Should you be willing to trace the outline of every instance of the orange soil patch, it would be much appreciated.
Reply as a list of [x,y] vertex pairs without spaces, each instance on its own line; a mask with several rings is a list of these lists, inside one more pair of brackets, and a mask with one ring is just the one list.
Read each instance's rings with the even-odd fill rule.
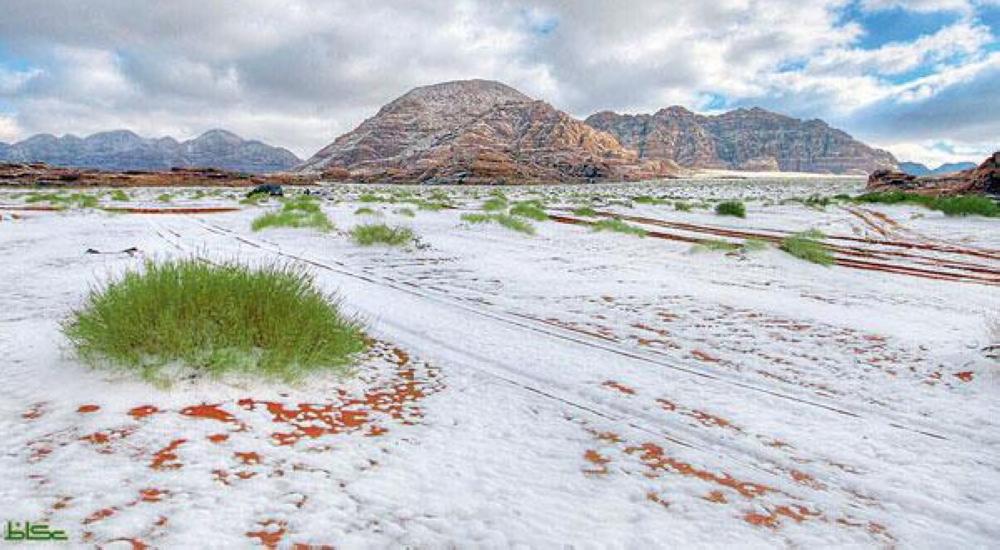
[[85,404],[78,407],[77,412],[82,414],[95,412],[100,410],[100,406],[92,404]]
[[970,382],[973,380],[974,374],[972,371],[965,371],[959,372],[953,375],[958,378],[964,382]]
[[812,476],[806,473],[796,470],[791,470],[790,475],[795,482],[816,489],[825,489],[825,485],[819,482]]
[[157,407],[150,405],[145,405],[143,406],[138,406],[133,408],[128,411],[128,415],[132,416],[134,418],[138,419],[147,417],[160,411]]
[[22,418],[28,420],[34,420],[41,417],[44,413],[45,402],[40,402],[32,405],[25,411],[21,415]]
[[113,508],[105,508],[98,510],[83,520],[83,524],[90,524],[101,520],[111,516],[115,514],[117,510]]
[[277,548],[287,531],[287,522],[275,520],[267,520],[257,523],[264,528],[257,531],[250,531],[246,532],[246,536],[250,538],[257,538],[267,548],[272,549]]
[[692,356],[702,361],[706,362],[715,363],[719,363],[721,360],[701,350],[696,349],[691,352]]
[[793,505],[780,505],[769,511],[766,515],[754,512],[750,512],[744,515],[744,520],[749,523],[774,529],[780,525],[780,518],[783,517],[791,519],[798,523],[810,518],[820,516],[819,512],[813,511],[804,506],[792,504]]
[[210,405],[208,404],[201,404],[203,405],[191,406],[185,408],[180,411],[182,415],[200,418],[217,420],[221,422],[232,423],[236,422],[235,417],[230,413],[219,408],[221,404]]
[[589,449],[584,453],[584,459],[595,466],[584,469],[584,473],[599,475],[607,474],[608,472],[607,464],[611,461],[609,458],[605,457],[595,450]]
[[259,454],[255,452],[235,452],[234,456],[241,461],[244,465],[253,465],[261,463],[261,458]]
[[693,418],[701,424],[707,427],[716,427],[732,429],[736,431],[743,431],[726,419],[700,410],[683,407],[663,398],[659,398],[655,401],[660,404],[663,409],[671,412],[675,412]]
[[109,454],[112,452],[111,443],[128,437],[135,431],[136,427],[132,426],[127,426],[120,428],[112,429],[105,431],[100,431],[80,437],[79,439],[90,443],[96,446],[102,447],[97,451],[103,454]]
[[653,443],[647,442],[638,447],[627,447],[624,452],[631,454],[642,451],[640,459],[651,471],[653,477],[657,471],[671,471],[686,476],[694,477],[733,489],[746,498],[754,498],[776,490],[771,487],[756,483],[740,481],[727,474],[718,474],[705,470],[699,469],[689,464],[666,455],[661,447]]
[[148,488],[140,491],[140,501],[145,502],[157,502],[161,501],[163,497],[169,494],[169,492],[165,490],[161,490],[156,488]]
[[670,503],[664,499],[658,494],[652,491],[648,491],[646,495],[647,500],[658,504],[666,508],[669,508]]
[[[414,368],[402,368],[410,363],[404,352],[393,351],[398,367],[394,377],[383,386],[369,390],[360,398],[349,398],[338,404],[317,404],[301,403],[291,407],[279,402],[254,400],[250,398],[240,399],[237,404],[250,412],[262,407],[271,415],[273,422],[290,426],[293,430],[274,432],[271,436],[278,445],[292,445],[304,437],[314,439],[322,436],[357,431],[367,426],[366,436],[378,436],[389,431],[386,427],[375,423],[374,412],[385,414],[395,420],[401,420],[405,426],[424,415],[416,403],[442,387],[440,383],[416,381]],[[427,374],[432,377],[436,376],[436,369],[429,368]],[[342,396],[347,394],[341,390]]]
[[208,440],[214,443],[221,443],[229,439],[229,434],[220,433],[215,434],[211,434],[206,437]]
[[702,498],[711,502],[720,503],[724,504],[728,502],[723,492],[718,490],[714,490],[709,493]]
[[635,390],[629,387],[612,380],[609,380],[602,383],[602,386],[612,389],[616,390],[624,394],[630,395],[634,395],[636,393]]
[[138,538],[118,538],[107,541],[110,542],[126,542],[130,543],[132,550],[145,550],[149,548],[149,547],[145,542]]
[[179,447],[187,441],[186,439],[176,439],[167,446],[156,452],[150,465],[150,468],[158,470],[171,469],[180,469],[183,465],[178,459],[176,451]]

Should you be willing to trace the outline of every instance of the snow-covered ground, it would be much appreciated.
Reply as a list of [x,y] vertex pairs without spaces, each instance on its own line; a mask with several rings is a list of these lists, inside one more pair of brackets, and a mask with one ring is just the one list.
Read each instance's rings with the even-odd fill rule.
[[[320,190],[336,232],[276,229],[253,233],[249,222],[275,203],[218,213],[159,214],[22,210],[25,190],[0,190],[0,427],[5,438],[0,463],[2,521],[44,522],[80,545],[185,548],[311,545],[345,547],[866,547],[983,548],[1000,546],[1000,365],[987,356],[989,318],[1000,313],[1000,220],[954,218],[908,206],[806,205],[786,199],[858,192],[859,179],[699,181],[504,189],[510,198],[540,198],[560,221],[537,222],[535,236],[459,220],[489,196],[490,189],[333,186]],[[88,369],[73,358],[59,325],[96,283],[150,259],[176,257],[304,262],[322,286],[341,295],[343,308],[363,316],[376,343],[350,379],[316,375],[292,386],[242,379],[184,381],[159,389],[125,373]],[[730,254],[691,250],[698,239],[774,238],[812,228],[826,232],[840,264],[826,268],[798,260],[775,248]],[[113,206],[237,206],[237,192],[143,189]],[[376,220],[413,227],[420,244],[404,248],[358,247],[345,233],[352,225]],[[570,210],[585,203],[653,232],[646,237],[590,231]],[[408,203],[358,202],[362,195],[407,199],[400,191],[456,206],[433,212]],[[715,216],[711,200],[747,199],[747,219]],[[669,204],[627,204],[637,195],[670,196]],[[379,217],[354,215],[362,204],[381,212]],[[692,212],[674,210],[674,199],[694,204]],[[175,195],[170,205],[155,200],[164,191]]]

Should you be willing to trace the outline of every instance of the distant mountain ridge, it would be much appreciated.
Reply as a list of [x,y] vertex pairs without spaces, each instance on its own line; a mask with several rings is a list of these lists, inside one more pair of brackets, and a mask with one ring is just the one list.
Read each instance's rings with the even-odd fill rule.
[[901,172],[915,176],[934,176],[954,173],[978,167],[975,163],[971,162],[945,163],[933,169],[921,163],[911,162],[900,162],[898,166]]
[[320,173],[329,180],[447,183],[513,183],[648,179],[669,176],[675,166],[666,162],[640,160],[635,152],[622,146],[613,135],[595,129],[542,101],[535,100],[502,83],[485,80],[463,80],[418,87],[382,107],[375,115],[322,149],[296,169],[301,172]]
[[58,137],[48,134],[39,134],[13,144],[0,144],[0,162],[42,162],[50,165],[81,168],[92,168],[114,171],[139,170],[165,170],[176,167],[193,168],[214,168],[251,173],[261,173],[287,170],[301,162],[294,154],[283,148],[271,146],[255,140],[245,140],[228,131],[216,129],[208,131],[193,139],[180,142],[171,137],[144,138],[126,129],[96,133],[83,138],[72,135]]
[[613,133],[625,146],[636,149],[643,159],[673,160],[681,166],[692,168],[720,168],[741,170],[811,172],[842,174],[867,174],[879,169],[895,169],[897,161],[889,152],[872,148],[818,119],[804,121],[758,108],[740,109],[713,116],[696,114],[680,106],[671,106],[651,114],[627,115],[604,111],[590,116],[584,121],[595,128]]

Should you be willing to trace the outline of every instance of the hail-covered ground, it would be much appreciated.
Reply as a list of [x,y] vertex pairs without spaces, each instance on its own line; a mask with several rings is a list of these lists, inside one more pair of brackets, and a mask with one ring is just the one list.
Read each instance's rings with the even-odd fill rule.
[[[696,180],[651,184],[505,188],[322,186],[310,188],[337,229],[251,229],[251,221],[281,203],[240,204],[244,190],[170,189],[84,190],[112,212],[77,199],[57,211],[36,191],[0,190],[0,420],[0,507],[3,521],[46,523],[80,545],[182,548],[266,546],[433,547],[995,547],[1000,544],[1000,371],[994,349],[1000,305],[1000,220],[949,217],[921,208],[805,199],[860,192],[859,179],[814,179]],[[184,378],[159,388],[128,372],[87,367],[76,358],[59,327],[96,284],[149,261],[177,257],[303,264],[325,290],[339,293],[341,309],[364,318],[373,343],[349,377],[311,376],[293,384],[247,378]],[[527,235],[496,223],[463,222],[500,190],[509,203],[536,199],[550,216]],[[418,241],[403,247],[361,247],[348,236],[351,227],[369,222],[410,227]],[[783,238],[812,228],[821,231],[837,263],[827,266],[805,262],[778,249]],[[647,232],[645,236],[593,229],[613,216]],[[715,214],[717,200],[745,200],[746,219]]]

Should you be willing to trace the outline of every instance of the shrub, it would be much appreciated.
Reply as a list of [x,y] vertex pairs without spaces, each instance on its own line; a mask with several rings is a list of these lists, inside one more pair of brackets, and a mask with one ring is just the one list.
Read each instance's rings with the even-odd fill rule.
[[637,196],[632,199],[634,203],[640,204],[655,205],[664,204],[668,202],[668,201],[662,199],[656,198],[646,195],[640,195],[642,196]]
[[332,229],[333,225],[321,209],[317,201],[308,196],[302,195],[295,198],[285,200],[282,209],[277,212],[269,212],[255,219],[252,223],[251,227],[253,231],[259,231],[266,228],[279,227],[301,228],[308,227],[315,228],[321,231],[328,231]]
[[534,226],[529,222],[520,218],[504,214],[496,214],[466,213],[461,216],[461,219],[466,222],[475,224],[490,223],[497,223],[502,226],[512,230],[531,235],[535,234]]
[[675,210],[679,211],[688,212],[693,208],[691,204],[683,201],[675,201],[674,206]]
[[641,237],[646,237],[647,231],[639,227],[628,224],[617,218],[611,218],[609,219],[604,219],[594,223],[592,227],[594,231],[610,231],[635,235]]
[[375,216],[380,215],[380,212],[368,207],[362,207],[355,210],[354,215],[368,215]]
[[987,217],[1000,217],[1000,204],[988,197],[976,195],[961,195],[946,197],[936,197],[894,190],[892,191],[867,193],[857,196],[852,200],[862,203],[897,204],[913,204],[940,211],[949,216],[958,216],[975,215]]
[[170,203],[172,200],[172,195],[168,193],[160,194],[157,198],[158,201],[164,203]]
[[517,203],[510,208],[509,213],[512,215],[520,216],[539,221],[544,221],[548,219],[548,216],[542,208],[540,202],[536,201],[525,201]]
[[74,312],[62,327],[81,357],[91,363],[108,362],[114,366],[139,369],[145,377],[154,379],[162,366],[175,362],[210,373],[235,370],[293,379],[306,372],[323,369],[343,370],[366,346],[359,322],[341,315],[334,298],[321,292],[307,273],[297,268],[277,264],[255,269],[243,264],[212,265],[190,259],[159,263],[147,262],[142,272],[131,272],[91,292],[82,308]]
[[590,207],[582,207],[574,209],[572,213],[577,216],[594,217],[598,216],[598,212],[594,209]]
[[822,265],[833,265],[834,259],[824,245],[818,240],[824,238],[823,234],[815,230],[811,230],[787,237],[781,241],[779,248],[795,257],[814,263]]
[[353,227],[351,231],[351,236],[356,243],[363,246],[370,246],[378,244],[383,244],[393,246],[401,246],[409,243],[414,240],[414,234],[409,228],[401,227],[391,227],[384,224],[366,224]]
[[129,201],[129,195],[121,189],[117,189],[112,191],[110,195],[111,199],[115,201]]
[[716,205],[715,210],[716,214],[727,216],[734,216],[742,218],[746,217],[745,205],[740,201],[724,201]]
[[410,208],[404,208],[406,207],[393,210],[396,214],[408,217],[415,217],[415,212]]
[[501,197],[492,197],[485,201],[482,206],[482,209],[487,212],[494,212],[503,211],[507,209],[508,205],[507,200]]

